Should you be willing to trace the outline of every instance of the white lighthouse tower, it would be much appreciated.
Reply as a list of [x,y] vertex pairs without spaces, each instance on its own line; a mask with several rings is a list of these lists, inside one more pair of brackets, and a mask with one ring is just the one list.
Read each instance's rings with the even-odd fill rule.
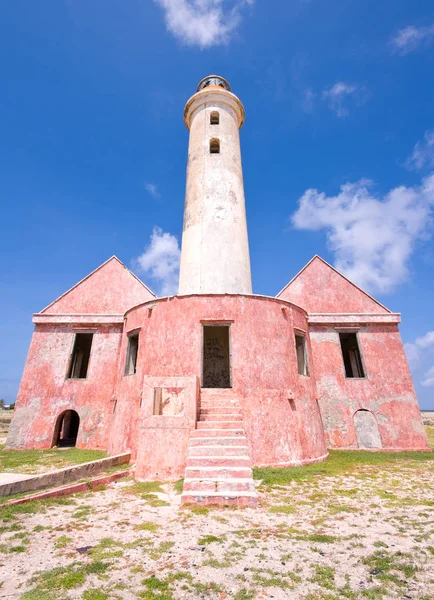
[[239,130],[244,120],[244,108],[241,102],[231,91],[229,83],[221,76],[211,75],[201,80],[195,93],[187,102],[184,112],[184,121],[190,132],[180,272],[179,294],[252,294],[252,289],[240,145]]

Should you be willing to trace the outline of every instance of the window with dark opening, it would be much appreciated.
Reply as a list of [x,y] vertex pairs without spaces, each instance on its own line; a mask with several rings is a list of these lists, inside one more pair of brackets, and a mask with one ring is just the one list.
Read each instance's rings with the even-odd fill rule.
[[340,342],[341,346],[346,376],[348,378],[364,378],[365,376],[356,333],[339,333]]
[[219,113],[216,111],[212,111],[210,117],[210,124],[213,125],[218,125],[219,123]]
[[308,376],[309,374],[307,358],[305,336],[301,334],[295,334],[295,341],[297,360],[298,370],[298,374]]
[[79,378],[86,378],[88,369],[93,336],[93,333],[76,333],[75,339],[69,367],[68,378],[78,379]]
[[126,358],[125,368],[124,375],[131,375],[136,373],[137,358],[138,352],[139,336],[138,332],[133,334],[128,337],[128,342]]
[[210,153],[220,153],[220,140],[216,138],[214,138],[210,140]]

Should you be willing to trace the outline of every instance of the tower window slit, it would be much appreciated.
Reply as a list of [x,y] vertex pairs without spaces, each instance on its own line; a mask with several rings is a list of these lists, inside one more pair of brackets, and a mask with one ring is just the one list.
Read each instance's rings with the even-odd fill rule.
[[219,112],[215,111],[212,111],[210,117],[210,124],[213,125],[218,125],[219,123]]
[[139,340],[139,332],[133,334],[128,337],[128,343],[126,359],[124,375],[131,375],[136,373],[137,360]]
[[220,153],[220,140],[216,138],[214,138],[210,140],[210,153],[214,154]]
[[308,363],[307,359],[306,344],[305,336],[301,334],[295,334],[295,343],[297,360],[298,374],[306,376],[310,375],[309,374]]

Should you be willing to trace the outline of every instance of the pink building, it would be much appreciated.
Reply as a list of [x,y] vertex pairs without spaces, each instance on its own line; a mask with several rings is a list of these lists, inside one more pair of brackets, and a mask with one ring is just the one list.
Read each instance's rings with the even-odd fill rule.
[[179,296],[158,298],[114,256],[34,317],[35,326],[6,448],[49,448],[60,444],[103,449],[113,454],[131,450],[138,479],[184,479],[183,502],[256,504],[251,466],[282,466],[301,465],[326,459],[329,448],[382,450],[429,450],[398,326],[401,316],[387,309],[316,255],[275,298],[252,294],[239,133],[244,120],[244,108],[223,77],[210,76],[202,80],[185,107],[184,118],[190,131]]

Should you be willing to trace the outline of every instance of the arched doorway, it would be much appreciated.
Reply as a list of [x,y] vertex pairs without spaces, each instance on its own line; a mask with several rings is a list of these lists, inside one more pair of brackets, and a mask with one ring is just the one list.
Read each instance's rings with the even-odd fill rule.
[[64,447],[75,447],[77,439],[80,421],[80,418],[78,414],[75,410],[67,410],[60,414],[57,420],[53,438],[53,446]]
[[377,422],[374,414],[367,410],[361,409],[354,414],[354,423],[357,439],[358,447],[362,449],[378,449],[382,448],[382,444]]

